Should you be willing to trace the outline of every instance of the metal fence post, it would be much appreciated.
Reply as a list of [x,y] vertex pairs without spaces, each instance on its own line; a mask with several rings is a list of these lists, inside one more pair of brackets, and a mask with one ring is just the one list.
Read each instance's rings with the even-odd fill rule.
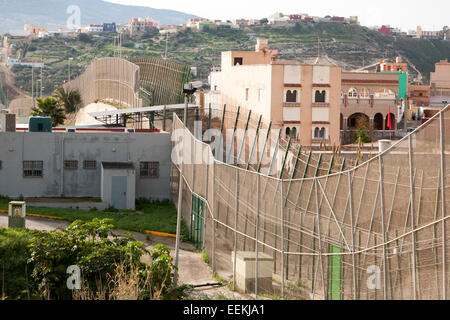
[[212,214],[213,218],[212,225],[213,223],[212,234],[212,271],[216,273],[215,254],[216,234],[216,210],[215,195],[216,191],[215,186],[216,166],[216,161],[213,157],[213,163],[212,184]]
[[236,288],[236,267],[237,247],[237,230],[238,216],[239,196],[239,169],[235,168],[236,174],[235,205],[235,215],[234,236],[234,246],[233,273],[233,289],[235,292]]
[[417,286],[416,281],[417,277],[416,272],[416,238],[414,230],[415,230],[415,194],[413,174],[413,169],[412,146],[412,139],[410,134],[408,139],[409,169],[410,177],[410,181],[411,215],[411,227],[412,235],[411,233],[413,249],[412,266],[413,290],[413,296],[414,300],[417,300]]
[[[177,286],[178,281],[178,277],[179,255],[179,248],[181,237],[181,219],[182,213],[181,209],[182,205],[183,185],[183,165],[185,148],[185,132],[186,128],[183,126],[183,146],[181,154],[180,162],[180,166],[179,189],[178,201],[177,216],[177,231],[176,236],[175,255],[174,264],[175,268],[174,277],[174,286]],[[175,121],[175,114],[174,119]]]
[[255,299],[257,299],[258,295],[258,272],[259,256],[258,258],[259,252],[258,244],[259,238],[259,226],[260,204],[260,174],[257,174],[257,180],[256,193],[257,197],[256,212],[255,233],[255,249],[256,255],[255,260],[256,264],[255,269]]
[[281,275],[282,279],[281,290],[282,298],[286,297],[285,296],[285,253],[284,232],[285,222],[284,211],[283,190],[283,179],[281,179],[280,184],[281,182],[280,195],[280,201],[281,207],[280,205],[281,215]]
[[356,273],[355,251],[355,246],[354,235],[355,229],[354,220],[353,203],[352,182],[351,175],[349,171],[348,173],[348,179],[350,203],[350,208],[351,230],[352,252],[352,267],[353,287],[354,295],[353,293],[354,300],[357,300]]
[[442,299],[446,300],[446,250],[446,229],[445,225],[446,211],[446,199],[445,195],[446,179],[445,153],[444,120],[443,113],[441,110],[440,119],[440,140],[441,162],[441,189],[442,217],[442,247],[443,271],[442,276],[443,294]]
[[380,180],[379,184],[380,194],[381,219],[383,238],[383,292],[384,300],[387,300],[387,278],[386,257],[386,236],[384,218],[384,214],[385,210],[384,205],[384,197],[383,174],[383,160],[381,154],[379,157],[379,166]]
[[315,191],[316,202],[317,220],[317,226],[319,242],[319,255],[321,270],[321,274],[323,290],[323,299],[326,300],[328,299],[326,291],[326,287],[324,275],[323,261],[322,246],[322,240],[320,224],[320,209],[318,195],[318,179],[314,177]]

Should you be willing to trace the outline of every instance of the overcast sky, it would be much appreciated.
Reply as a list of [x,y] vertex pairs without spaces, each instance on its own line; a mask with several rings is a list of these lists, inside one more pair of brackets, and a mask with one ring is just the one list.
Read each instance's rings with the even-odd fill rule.
[[424,30],[441,30],[443,26],[450,25],[450,0],[430,0],[426,1],[420,0],[379,0],[375,1],[359,0],[332,0],[312,1],[290,0],[227,0],[223,1],[213,0],[166,0],[162,1],[150,0],[106,0],[110,2],[133,5],[139,5],[162,9],[171,9],[192,14],[211,19],[230,20],[240,18],[260,18],[267,17],[276,12],[281,12],[285,14],[294,13],[305,13],[318,16],[333,15],[349,17],[354,15],[358,16],[361,23],[366,26],[371,26],[387,24],[405,30],[414,29],[420,24]]

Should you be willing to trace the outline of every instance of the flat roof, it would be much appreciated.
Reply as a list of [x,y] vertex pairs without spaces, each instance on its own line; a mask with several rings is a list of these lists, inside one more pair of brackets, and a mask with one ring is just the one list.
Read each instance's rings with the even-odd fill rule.
[[[96,112],[88,113],[90,116],[95,118],[100,117],[114,116],[128,114],[137,113],[154,112],[163,111],[165,107],[167,111],[168,110],[175,110],[184,109],[185,105],[183,104],[177,104],[173,105],[159,106],[147,107],[130,109],[110,110],[111,111]],[[193,104],[189,104],[187,108],[198,108],[198,106]]]

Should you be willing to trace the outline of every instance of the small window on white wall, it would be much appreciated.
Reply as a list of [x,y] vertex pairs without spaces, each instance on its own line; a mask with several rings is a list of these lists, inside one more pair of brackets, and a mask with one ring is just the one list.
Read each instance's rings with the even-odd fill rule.
[[246,88],[245,91],[245,100],[248,101],[249,97],[249,88]]
[[263,91],[264,90],[260,89],[258,91],[258,102],[261,102],[262,101]]

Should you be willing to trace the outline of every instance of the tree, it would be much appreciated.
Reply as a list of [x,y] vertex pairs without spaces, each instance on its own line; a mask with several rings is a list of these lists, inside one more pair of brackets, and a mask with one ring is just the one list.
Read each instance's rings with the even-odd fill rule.
[[268,23],[268,19],[266,18],[264,18],[260,20],[260,24],[263,25],[267,24]]
[[64,106],[66,114],[67,113],[73,113],[77,111],[81,104],[82,103],[81,96],[78,90],[68,89],[67,90],[63,87],[59,87],[55,90],[54,97]]
[[92,39],[91,38],[88,34],[84,33],[80,33],[77,37],[77,40],[81,42],[88,43],[90,43]]
[[33,117],[34,116],[47,116],[51,117],[52,121],[52,125],[55,127],[59,125],[63,124],[66,118],[65,114],[64,109],[61,105],[60,101],[52,97],[48,97],[44,99],[37,98],[37,107],[31,107]]

